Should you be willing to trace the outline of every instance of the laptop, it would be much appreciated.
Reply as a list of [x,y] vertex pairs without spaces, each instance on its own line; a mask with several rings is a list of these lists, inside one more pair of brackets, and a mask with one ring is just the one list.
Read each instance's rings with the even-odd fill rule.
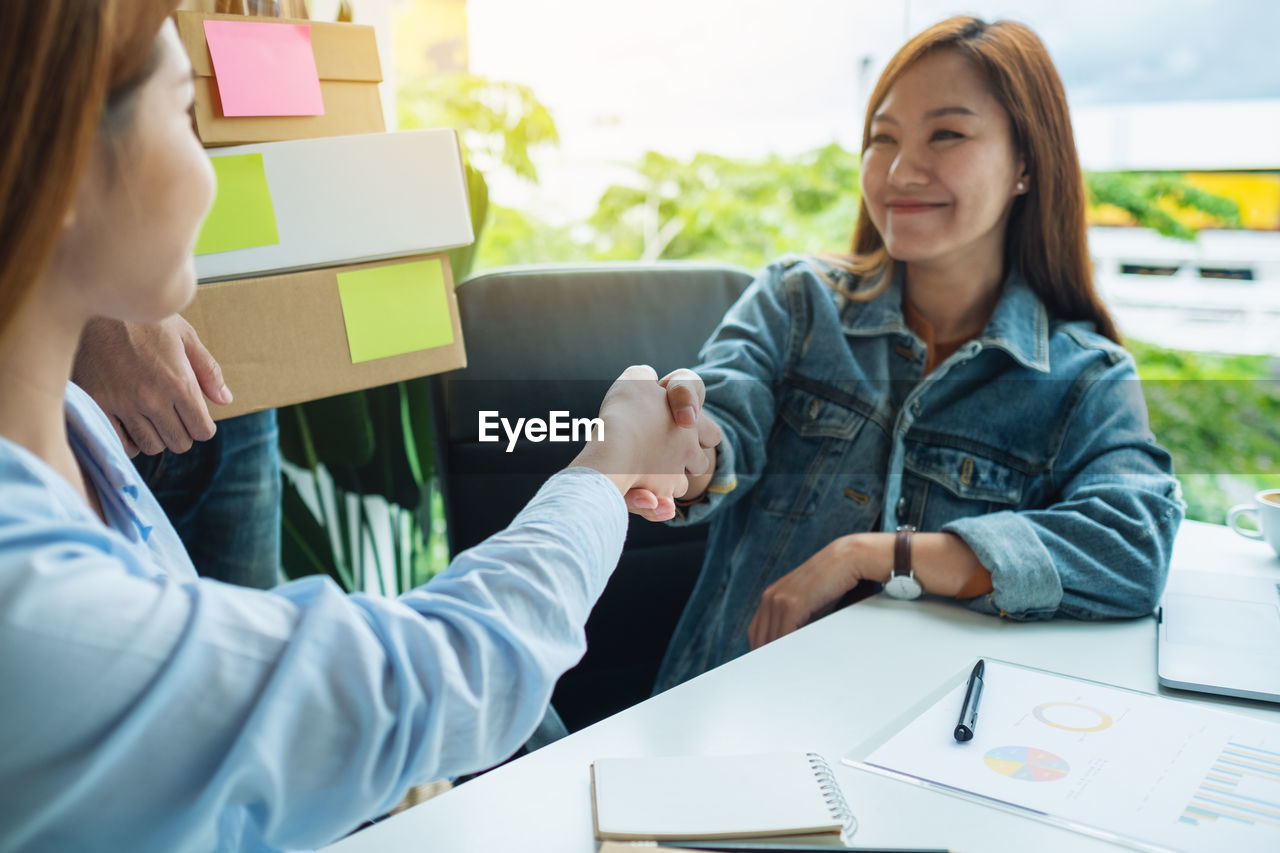
[[1158,613],[1158,683],[1167,687],[1280,703],[1280,574],[1273,578],[1205,572],[1172,571]]

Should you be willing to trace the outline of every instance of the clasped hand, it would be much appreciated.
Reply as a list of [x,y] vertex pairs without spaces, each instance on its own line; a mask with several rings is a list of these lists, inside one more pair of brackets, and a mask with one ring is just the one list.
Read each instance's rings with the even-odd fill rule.
[[[657,388],[665,389],[665,400],[669,418],[665,424],[645,423],[653,439],[663,434],[676,440],[678,448],[667,452],[667,470],[683,461],[684,471],[675,477],[641,477],[624,490],[629,511],[652,521],[667,521],[675,515],[675,497],[699,497],[715,463],[715,448],[723,438],[720,428],[704,410],[705,388],[701,378],[690,369],[677,370],[658,381],[657,387],[650,383],[623,383],[628,377],[654,379],[657,374],[648,367],[630,369],[606,396],[606,407],[621,384],[629,384],[637,395],[653,397]],[[749,645],[754,649],[793,631],[829,611],[847,591],[858,583],[862,568],[876,562],[883,545],[883,534],[855,534],[839,537],[766,589],[748,628]],[[690,494],[688,476],[698,478],[697,494]],[[648,418],[653,419],[655,406],[648,404]],[[653,462],[644,471],[658,472]]]
[[593,468],[609,476],[625,495],[629,510],[657,522],[674,517],[675,499],[689,491],[689,477],[706,474],[712,463],[708,451],[721,442],[721,429],[701,408],[706,395],[700,378],[690,370],[678,370],[660,379],[650,366],[634,366],[627,369],[607,392],[599,413],[605,425],[605,440],[588,443],[574,463]]
[[167,449],[180,453],[190,450],[193,442],[211,439],[216,430],[204,396],[224,405],[231,402],[231,394],[224,383],[220,367],[202,344],[193,328],[179,315],[154,323],[129,323],[101,318],[91,321],[83,334],[71,377],[104,409],[130,457],[140,452],[151,456]]

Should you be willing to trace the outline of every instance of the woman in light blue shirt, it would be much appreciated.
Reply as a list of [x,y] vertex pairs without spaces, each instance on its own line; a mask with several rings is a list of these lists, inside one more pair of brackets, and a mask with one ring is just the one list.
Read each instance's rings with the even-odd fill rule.
[[569,469],[553,477],[507,530],[461,556],[435,581],[396,600],[342,594],[327,578],[308,578],[265,592],[198,579],[175,533],[126,456],[110,420],[69,378],[78,338],[93,315],[146,323],[180,310],[195,293],[191,250],[213,192],[212,170],[190,127],[191,71],[169,16],[177,0],[4,0],[0,12],[0,420],[0,850],[257,850],[320,846],[394,805],[410,785],[486,767],[515,751],[541,719],[555,681],[584,652],[583,624],[621,550],[627,519],[622,493],[637,484],[665,505],[706,462],[698,441],[714,442],[715,429],[677,427],[653,370],[630,368],[601,405],[608,440],[588,445]]

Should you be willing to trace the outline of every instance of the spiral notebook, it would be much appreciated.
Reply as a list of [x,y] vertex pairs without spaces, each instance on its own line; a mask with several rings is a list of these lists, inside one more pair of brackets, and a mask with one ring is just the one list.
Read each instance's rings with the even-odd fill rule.
[[856,829],[855,820],[827,762],[818,754],[797,752],[720,756],[601,758],[591,764],[593,808],[596,836],[600,840],[688,841],[718,839],[794,838],[809,844],[830,843],[835,849],[843,845]]

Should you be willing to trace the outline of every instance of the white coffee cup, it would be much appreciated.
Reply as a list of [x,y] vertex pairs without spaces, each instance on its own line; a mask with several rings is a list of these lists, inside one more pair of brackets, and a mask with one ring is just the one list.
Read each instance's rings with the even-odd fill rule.
[[[1280,556],[1280,489],[1269,489],[1258,492],[1255,497],[1255,503],[1238,505],[1230,509],[1227,518],[1227,524],[1237,533],[1247,538],[1267,541],[1276,552]],[[1237,522],[1238,517],[1251,513],[1258,531],[1241,528]]]

